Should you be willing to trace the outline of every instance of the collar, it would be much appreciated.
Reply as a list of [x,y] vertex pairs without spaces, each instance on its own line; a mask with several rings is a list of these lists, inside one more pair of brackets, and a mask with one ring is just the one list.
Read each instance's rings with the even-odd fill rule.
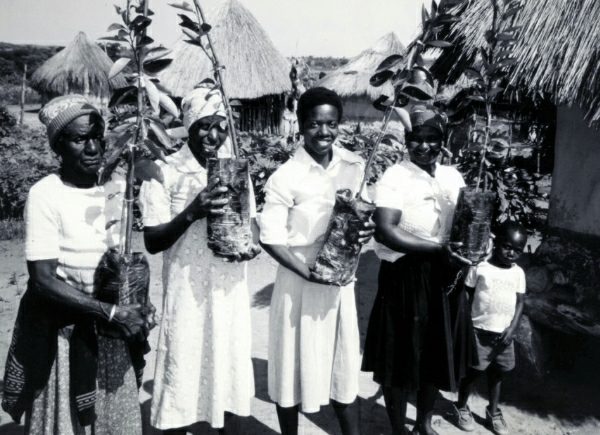
[[[332,146],[332,158],[328,168],[329,168],[334,166],[343,160],[349,163],[361,163],[362,159],[357,155],[352,152],[340,147],[336,141]],[[322,166],[315,161],[306,150],[303,144],[297,148],[297,150],[294,155],[294,160],[312,167],[317,167],[325,170]]]
[[[427,179],[434,180],[438,178],[436,177],[432,177],[424,170],[411,161],[409,160],[403,160],[403,161],[399,163],[404,166],[408,169],[412,171],[415,175],[427,178]],[[435,172],[437,176],[438,172],[440,165],[437,161],[435,164],[436,171]]]
[[179,151],[171,155],[166,157],[167,162],[171,165],[178,171],[182,173],[193,174],[207,171],[198,162],[192,152],[187,143],[179,150]]

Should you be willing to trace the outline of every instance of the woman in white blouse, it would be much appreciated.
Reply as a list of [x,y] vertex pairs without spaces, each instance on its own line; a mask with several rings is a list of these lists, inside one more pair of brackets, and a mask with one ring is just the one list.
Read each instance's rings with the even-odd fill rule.
[[[336,190],[348,189],[355,193],[360,185],[365,166],[363,160],[352,152],[334,145],[342,115],[342,102],[338,95],[326,88],[312,88],[299,98],[297,111],[300,132],[304,138],[304,145],[297,150],[294,156],[274,173],[265,186],[266,202],[259,221],[261,242],[266,251],[280,263],[276,279],[270,308],[268,373],[269,395],[276,404],[282,435],[297,435],[299,404],[305,413],[319,412],[321,406],[332,403],[344,435],[355,435],[359,434],[357,401],[360,362],[359,335],[353,283],[343,286],[329,285],[311,269],[322,245],[335,200]],[[359,241],[364,244],[373,234],[373,222],[366,222]]]
[[[457,169],[437,164],[446,131],[446,116],[436,108],[428,105],[417,105],[410,112],[412,131],[406,132],[406,144],[410,159],[388,168],[377,185],[375,200],[377,207],[374,217],[376,225],[377,253],[381,260],[378,294],[370,317],[363,357],[362,370],[374,372],[374,380],[382,385],[387,409],[395,435],[405,434],[406,407],[409,393],[417,391],[417,420],[412,434],[431,435],[438,433],[430,426],[439,389],[452,389],[454,371],[464,369],[465,362],[461,355],[456,368],[452,362],[453,352],[448,350],[442,301],[442,289],[457,275],[457,266],[470,263],[454,252],[448,242],[454,210],[460,189],[465,184]],[[454,312],[453,321],[458,314],[468,316],[466,309],[462,314]]]

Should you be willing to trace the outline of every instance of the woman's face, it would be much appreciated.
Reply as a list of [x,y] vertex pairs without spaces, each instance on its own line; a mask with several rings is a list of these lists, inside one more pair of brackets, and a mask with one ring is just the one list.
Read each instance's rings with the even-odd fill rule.
[[188,143],[193,153],[196,157],[201,157],[205,159],[216,157],[218,151],[228,137],[228,126],[226,118],[216,115],[206,117],[202,118],[193,123],[189,130],[189,136]]
[[411,161],[420,167],[429,166],[435,163],[440,153],[443,141],[443,136],[441,132],[435,128],[430,126],[420,126],[414,128],[412,132],[406,134],[406,142],[407,148]]
[[332,145],[336,139],[339,132],[338,128],[339,120],[338,111],[336,107],[327,104],[313,107],[308,114],[306,119],[301,127],[301,132],[304,138],[305,147],[310,154],[321,156],[327,154],[331,151]]
[[56,150],[62,160],[62,166],[70,172],[85,177],[96,173],[100,168],[105,149],[104,134],[104,125],[102,119],[95,115],[91,114],[78,117],[65,127],[57,144]]

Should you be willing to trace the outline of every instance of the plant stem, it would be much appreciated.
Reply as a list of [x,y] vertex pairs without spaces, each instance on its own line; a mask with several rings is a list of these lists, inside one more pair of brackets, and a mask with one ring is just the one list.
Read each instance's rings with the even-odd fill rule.
[[[213,68],[220,86],[221,91],[226,112],[233,152],[236,159],[239,159],[239,154],[236,129],[232,110],[227,96],[225,91],[222,70],[223,69],[219,62],[217,54],[216,54],[210,33],[206,33],[209,48],[212,54],[212,59],[209,55],[209,59],[213,62]],[[196,13],[200,24],[206,23],[205,17],[199,2],[199,0],[194,0],[194,4],[196,9]],[[200,38],[199,36],[199,42],[201,43]]]
[[360,198],[368,180],[367,181],[368,173],[369,169],[376,155],[378,147],[383,139],[386,130],[392,115],[396,101],[396,97],[392,104],[387,109],[384,115],[383,124],[365,167],[363,178],[361,185],[356,195],[356,198]]

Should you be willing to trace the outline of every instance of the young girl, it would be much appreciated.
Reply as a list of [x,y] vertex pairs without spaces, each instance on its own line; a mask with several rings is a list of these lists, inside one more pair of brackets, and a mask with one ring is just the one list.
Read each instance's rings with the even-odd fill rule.
[[508,434],[507,425],[498,406],[502,375],[515,367],[515,361],[513,337],[523,310],[526,285],[524,271],[514,263],[523,252],[527,241],[526,231],[522,225],[507,220],[499,227],[494,244],[492,256],[489,260],[471,268],[465,281],[468,291],[472,297],[472,316],[479,360],[479,364],[470,368],[467,375],[461,382],[457,404],[458,424],[463,430],[474,431],[473,418],[467,403],[474,382],[486,371],[488,379],[489,404],[486,408],[486,421],[496,434]]
[[[299,148],[293,157],[274,173],[265,186],[266,202],[259,221],[261,231],[260,238],[264,249],[280,263],[276,279],[270,308],[268,373],[269,395],[276,404],[282,435],[294,435],[298,433],[298,405],[302,405],[303,413],[319,412],[320,406],[332,403],[344,435],[355,435],[359,433],[356,401],[360,363],[359,335],[353,283],[343,286],[325,284],[323,278],[311,270],[321,246],[333,208],[337,189],[349,188],[355,193],[360,185],[365,166],[363,160],[353,153],[334,145],[342,115],[342,102],[337,94],[325,88],[314,88],[305,92],[298,101],[297,113],[300,132],[304,138],[304,146]],[[364,243],[372,236],[374,224],[365,222],[365,229],[360,234],[359,242]]]
[[[200,421],[205,421],[215,428],[223,429],[225,411],[247,417],[250,412],[250,400],[254,393],[254,385],[251,352],[250,312],[245,263],[230,263],[214,256],[207,246],[206,216],[220,214],[227,200],[214,197],[228,191],[226,187],[207,186],[207,159],[214,157],[226,142],[228,135],[222,95],[217,91],[198,87],[183,100],[184,124],[189,133],[188,143],[179,151],[169,157],[169,165],[159,162],[164,180],[142,184],[140,195],[144,221],[144,239],[147,250],[152,254],[163,252],[163,277],[164,295],[163,314],[159,336],[151,415],[152,425],[171,434],[186,434],[188,426]],[[251,246],[248,251],[239,253],[237,260],[249,260],[260,252],[259,246]],[[250,216],[255,217],[254,195],[250,190]]]

